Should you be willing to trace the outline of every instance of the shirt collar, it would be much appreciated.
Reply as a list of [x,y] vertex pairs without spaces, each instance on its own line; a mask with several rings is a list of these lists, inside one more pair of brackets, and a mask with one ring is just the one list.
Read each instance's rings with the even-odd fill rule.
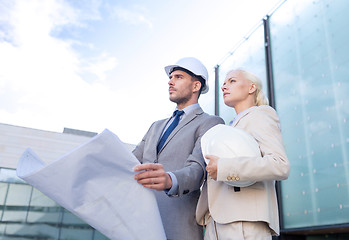
[[238,114],[239,115],[236,115],[230,123],[230,125],[233,125],[235,121],[236,122],[237,121],[247,113],[245,112],[251,111],[252,109],[257,107],[258,106],[254,106],[252,107],[251,107],[247,109],[246,109]]
[[[184,111],[184,115],[187,115],[191,112],[201,107],[200,106],[197,102],[197,104],[193,104],[184,108],[185,109],[181,109]],[[177,106],[175,110],[178,110]]]

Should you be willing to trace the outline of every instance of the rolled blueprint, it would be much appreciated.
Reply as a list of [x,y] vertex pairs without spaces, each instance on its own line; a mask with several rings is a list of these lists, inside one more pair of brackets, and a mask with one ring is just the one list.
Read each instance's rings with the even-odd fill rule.
[[19,161],[17,169],[17,175],[28,183],[77,216],[112,240],[135,240],[140,239],[159,240],[166,239],[156,200],[153,191],[145,188],[134,180],[134,174],[133,167],[140,163],[115,134],[106,129],[101,133],[53,162],[47,164],[43,161],[30,149],[26,149]]

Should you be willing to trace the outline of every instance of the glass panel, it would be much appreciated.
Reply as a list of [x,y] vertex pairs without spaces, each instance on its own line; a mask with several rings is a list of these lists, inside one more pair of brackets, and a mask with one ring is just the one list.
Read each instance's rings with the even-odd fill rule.
[[70,212],[66,210],[64,212],[63,220],[63,224],[87,224],[84,222],[79,218]]
[[62,218],[62,213],[61,209],[57,209],[58,212],[39,212],[29,211],[28,213],[27,222],[30,223],[60,223]]
[[[61,207],[49,198],[36,189],[26,184],[14,184],[0,183],[0,201],[4,202],[6,200],[6,205],[4,205],[4,212],[0,212],[3,221],[10,222],[6,224],[0,224],[0,234],[6,235],[12,239],[27,239],[32,238],[39,239],[58,239],[60,230],[60,227],[53,227],[56,226],[60,226],[62,221],[71,228],[62,230],[60,239],[93,239],[94,236],[97,239],[108,239],[75,216]],[[6,199],[7,185],[8,187],[8,195]],[[24,224],[18,224],[18,222],[22,222]],[[29,226],[26,222],[31,223]],[[46,223],[50,223],[50,225],[44,224]],[[63,218],[63,212],[65,213]]]
[[8,185],[7,183],[1,183],[0,181],[0,205],[3,205],[5,201],[6,193],[7,193]]
[[215,96],[215,75],[214,70],[213,68],[211,73],[210,70],[212,69],[207,69],[209,72],[209,77],[208,81],[209,91],[205,94],[201,94],[199,98],[199,101],[200,105],[205,112],[209,114],[214,115],[215,111],[215,104],[214,100]]
[[349,113],[348,109],[349,100],[347,96],[349,92],[349,33],[346,29],[349,21],[349,3],[344,0],[333,1],[329,0],[308,0],[304,1],[287,1],[271,18],[271,34],[276,101],[277,110],[281,120],[285,145],[291,164],[291,171],[289,179],[282,182],[282,195],[284,228],[294,228],[349,223],[349,161],[348,157],[349,141]]
[[25,222],[27,214],[27,210],[11,210],[5,209],[3,214],[2,221],[7,222],[7,221],[18,222]]
[[55,227],[43,224],[30,225],[22,224],[7,224],[5,234],[10,236],[11,235],[12,235],[20,237],[21,236],[26,237],[26,239],[58,239],[59,233],[59,229]]
[[9,187],[8,195],[6,201],[6,205],[9,206],[28,206],[29,204],[30,195],[32,190],[32,187],[28,185],[20,184],[10,184]]
[[66,240],[86,240],[93,239],[93,230],[91,229],[72,229],[62,228],[61,233],[61,238],[59,239]]
[[4,224],[0,223],[0,237],[2,233],[3,235],[5,232],[6,224]]
[[94,238],[92,239],[97,240],[108,240],[110,239],[106,237],[106,236],[95,230]]
[[30,205],[31,206],[49,207],[60,206],[57,204],[51,199],[45,195],[43,194],[38,190],[34,188],[33,191],[31,200]]
[[[263,86],[263,90],[267,96],[266,73],[265,66],[264,33],[264,29],[262,24],[252,33],[250,37],[237,48],[220,66],[219,81],[221,86],[223,85],[226,75],[230,70],[238,68],[242,68],[248,71],[253,73],[261,79]],[[220,93],[219,100],[220,116],[224,119],[227,124],[234,118],[236,114],[233,108],[229,107],[224,104],[223,98],[221,92]]]

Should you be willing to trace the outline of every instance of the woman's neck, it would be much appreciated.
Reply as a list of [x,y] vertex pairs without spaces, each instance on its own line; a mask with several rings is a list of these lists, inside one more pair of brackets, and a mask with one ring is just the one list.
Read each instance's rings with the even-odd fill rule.
[[236,114],[238,114],[247,109],[251,107],[255,106],[257,105],[253,102],[247,101],[245,102],[243,102],[238,104],[234,106],[234,108],[236,112]]

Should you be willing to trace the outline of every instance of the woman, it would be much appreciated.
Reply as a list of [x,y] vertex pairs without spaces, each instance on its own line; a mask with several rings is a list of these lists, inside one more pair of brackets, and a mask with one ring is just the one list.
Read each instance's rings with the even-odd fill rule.
[[[232,123],[232,127],[240,128],[251,135],[257,142],[261,153],[260,157],[242,157],[221,158],[212,155],[204,156],[209,161],[206,168],[208,176],[198,203],[196,219],[199,224],[206,225],[205,239],[260,240],[272,239],[272,235],[279,235],[278,209],[275,186],[275,180],[284,180],[288,178],[289,172],[289,163],[285,151],[280,130],[280,122],[274,109],[266,105],[268,102],[262,91],[261,81],[253,74],[241,69],[229,71],[222,87],[224,102],[227,106],[233,107],[237,114]],[[240,188],[230,186],[227,179],[237,181],[251,181],[256,183],[249,186]]]

